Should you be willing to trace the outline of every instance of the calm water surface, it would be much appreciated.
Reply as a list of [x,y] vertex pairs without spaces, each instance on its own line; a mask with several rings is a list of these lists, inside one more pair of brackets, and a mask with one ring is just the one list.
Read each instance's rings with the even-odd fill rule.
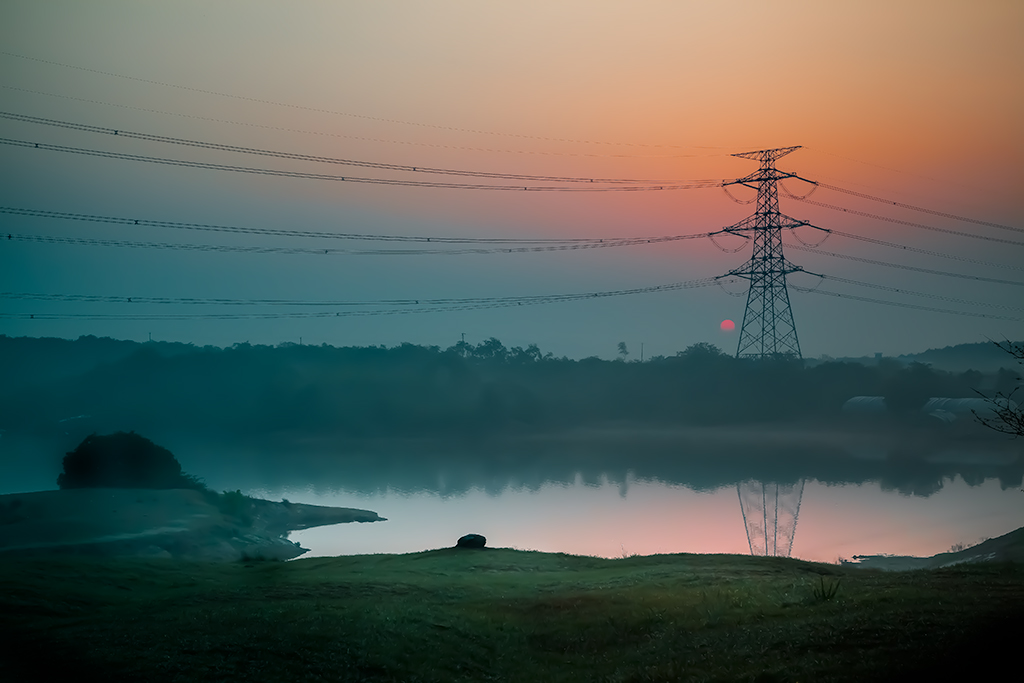
[[[790,536],[792,557],[825,562],[871,554],[931,555],[949,550],[954,544],[973,544],[1024,526],[1024,441],[952,439],[940,436],[886,438],[769,433],[745,434],[735,431],[640,440],[633,434],[589,440],[549,440],[454,448],[449,444],[397,448],[348,444],[345,448],[293,443],[241,447],[167,436],[152,438],[175,453],[186,472],[200,476],[213,490],[236,490],[266,499],[374,510],[388,522],[337,525],[292,533],[291,538],[310,550],[304,557],[372,553],[403,553],[450,546],[465,533],[482,533],[493,546],[609,557],[659,553],[746,553],[774,538],[784,555]],[[69,435],[55,441],[0,439],[0,493],[53,489],[64,453],[75,446],[81,437]]]
[[[458,495],[393,491],[370,494],[342,490],[252,489],[247,493],[277,500],[370,509],[389,519],[385,522],[322,527],[293,533],[291,538],[310,550],[307,556],[377,553],[402,553],[454,545],[457,538],[466,533],[481,533],[492,546],[608,557],[661,553],[750,553],[750,546],[736,485],[702,492],[657,481],[627,480],[626,485],[606,481],[599,484],[548,484],[536,490],[511,487],[496,494],[477,489]],[[925,556],[949,550],[954,543],[972,544],[1024,526],[1024,491],[1002,488],[995,479],[971,486],[958,477],[927,498],[883,490],[878,484],[829,486],[813,480],[805,482],[790,556],[828,563],[859,554],[897,554]],[[769,494],[769,517],[774,506]]]

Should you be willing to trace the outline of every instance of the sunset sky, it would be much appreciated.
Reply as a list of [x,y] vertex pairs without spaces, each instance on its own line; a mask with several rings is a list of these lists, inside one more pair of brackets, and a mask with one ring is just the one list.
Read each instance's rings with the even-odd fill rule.
[[[7,0],[0,9],[0,112],[134,133],[365,162],[498,173],[495,179],[341,165],[204,149],[0,117],[0,218],[5,236],[0,254],[0,333],[15,336],[105,336],[212,344],[298,342],[339,346],[411,343],[445,346],[497,337],[507,346],[537,345],[558,355],[614,357],[622,341],[634,357],[671,354],[704,340],[734,354],[746,299],[744,282],[560,303],[419,312],[426,304],[403,306],[401,314],[331,315],[356,311],[396,311],[389,301],[611,292],[715,277],[742,266],[751,246],[738,237],[683,240],[610,248],[449,254],[338,254],[329,250],[447,249],[434,245],[140,226],[24,215],[31,211],[275,230],[403,236],[524,239],[653,237],[708,232],[736,223],[754,211],[719,188],[561,192],[379,185],[179,166],[46,149],[51,146],[258,169],[430,183],[581,188],[581,184],[506,179],[509,174],[642,180],[641,188],[739,178],[758,166],[731,153],[801,144],[778,167],[885,203],[822,187],[800,202],[811,186],[791,180],[779,191],[782,213],[855,237],[833,234],[814,252],[822,234],[805,227],[783,237],[791,262],[831,278],[790,275],[792,305],[804,357],[910,353],[947,345],[1024,336],[1024,4],[1017,2],[514,2],[40,2]],[[155,303],[146,298],[241,300],[246,304]],[[315,313],[326,317],[226,318],[222,316]],[[268,299],[304,302],[301,307],[250,303]],[[733,197],[746,201],[754,191],[733,186]],[[71,243],[67,240],[107,240],[121,246]],[[82,301],[83,296],[118,297],[118,302]],[[278,248],[270,254],[222,248]]]

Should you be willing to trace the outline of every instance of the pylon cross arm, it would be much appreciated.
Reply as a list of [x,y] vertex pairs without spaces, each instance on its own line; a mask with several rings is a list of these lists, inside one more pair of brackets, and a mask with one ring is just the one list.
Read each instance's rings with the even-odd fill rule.
[[752,178],[749,176],[746,177],[730,181],[723,182],[722,186],[738,185],[742,185],[752,189],[757,190],[759,186],[751,183],[758,182],[757,178]]
[[[750,268],[744,269],[743,267],[732,270],[718,277],[723,278],[732,276],[741,277],[745,279],[762,278],[769,274],[773,275],[787,275],[798,272],[802,272],[814,275],[819,275],[816,273],[810,273],[802,268],[787,261],[782,268],[771,268],[770,274],[763,270],[755,270]],[[749,266],[749,262],[745,265]]]
[[761,161],[765,159],[774,160],[786,155],[802,147],[802,146],[795,146],[753,151],[749,152],[732,154],[732,156],[736,157],[749,159],[757,161]]
[[796,178],[804,180],[797,175],[792,173],[771,168],[769,169],[761,169],[747,176],[733,180],[723,182],[721,186],[739,185],[743,185],[752,189],[759,189],[760,183],[767,182],[775,182],[791,178]]

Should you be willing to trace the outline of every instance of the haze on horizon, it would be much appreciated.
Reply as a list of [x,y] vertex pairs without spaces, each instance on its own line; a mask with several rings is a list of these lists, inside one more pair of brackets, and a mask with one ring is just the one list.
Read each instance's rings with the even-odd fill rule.
[[[378,163],[547,176],[635,178],[666,182],[738,178],[757,169],[734,152],[802,144],[778,165],[803,177],[946,215],[923,213],[821,188],[808,199],[847,211],[790,199],[809,188],[797,181],[779,192],[782,213],[861,238],[897,243],[900,249],[834,234],[818,250],[800,249],[822,236],[805,227],[786,237],[788,259],[826,279],[815,294],[790,289],[803,356],[887,356],[988,339],[1021,339],[1024,308],[1024,7],[1017,3],[8,3],[0,11],[2,112],[161,136]],[[637,357],[671,354],[710,341],[732,354],[739,331],[722,331],[725,319],[742,322],[744,283],[538,305],[326,318],[201,317],[355,310],[355,306],[311,307],[318,302],[514,297],[614,291],[720,276],[749,258],[749,245],[732,236],[612,248],[457,254],[313,255],[129,247],[126,242],[276,249],[425,248],[376,242],[299,238],[87,222],[0,213],[5,235],[0,253],[0,332],[9,336],[76,338],[83,335],[229,346],[300,341],[334,347],[409,343],[446,347],[498,338],[508,347],[536,344],[557,356],[614,358],[620,341]],[[210,170],[5,145],[0,159],[0,207],[258,229],[463,238],[644,237],[709,232],[743,220],[754,205],[736,205],[719,187],[658,192],[535,192],[396,187]],[[108,152],[287,171],[472,184],[516,183],[324,164],[135,140],[0,117],[0,138]],[[298,300],[307,306],[182,304],[181,299]],[[818,279],[790,275],[790,285],[814,288]],[[68,240],[112,240],[122,246],[85,246]],[[118,302],[90,302],[75,297],[116,297]],[[751,190],[731,188],[741,202]]]

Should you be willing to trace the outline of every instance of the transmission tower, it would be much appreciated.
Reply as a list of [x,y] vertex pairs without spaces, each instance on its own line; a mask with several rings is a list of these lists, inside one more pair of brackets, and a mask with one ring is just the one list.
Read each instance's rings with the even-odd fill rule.
[[747,481],[737,485],[741,511],[746,529],[751,555],[790,557],[800,509],[805,480],[800,480],[797,484],[789,485],[769,484],[753,481]]
[[760,161],[759,170],[745,177],[729,182],[724,185],[740,184],[757,190],[757,210],[753,215],[724,230],[733,234],[753,235],[753,253],[748,263],[721,277],[736,276],[750,280],[748,296],[737,348],[737,357],[752,357],[761,358],[782,355],[802,358],[786,284],[786,274],[804,270],[787,261],[783,255],[782,230],[808,225],[779,213],[777,181],[798,176],[794,174],[777,171],[775,161],[801,147],[795,146],[735,154],[731,156]]

